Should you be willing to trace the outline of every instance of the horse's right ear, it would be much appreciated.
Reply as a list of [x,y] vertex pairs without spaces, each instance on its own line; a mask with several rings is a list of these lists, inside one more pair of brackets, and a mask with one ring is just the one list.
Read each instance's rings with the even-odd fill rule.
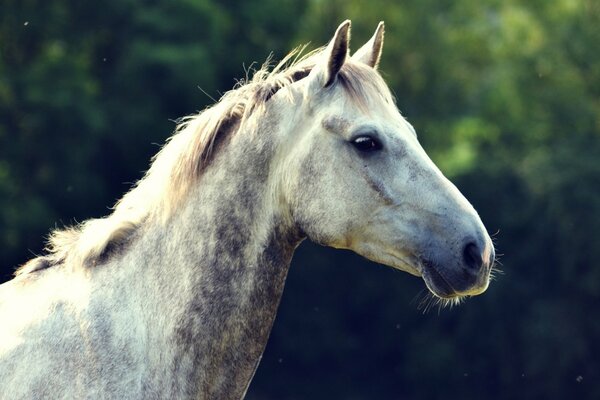
[[323,52],[323,56],[320,62],[315,66],[314,71],[319,77],[321,80],[322,87],[328,87],[333,83],[346,60],[348,55],[349,48],[351,20],[345,20],[337,29],[333,38],[329,43]]

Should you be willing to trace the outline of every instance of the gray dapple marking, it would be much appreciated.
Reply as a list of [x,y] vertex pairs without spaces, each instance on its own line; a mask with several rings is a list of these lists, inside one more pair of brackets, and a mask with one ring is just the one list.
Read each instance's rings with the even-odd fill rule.
[[452,184],[438,171],[417,142],[414,130],[398,112],[389,91],[377,71],[383,40],[383,23],[369,42],[349,58],[350,21],[342,23],[328,46],[286,66],[285,62],[271,70],[261,69],[251,81],[227,93],[217,104],[197,115],[187,118],[154,160],[148,173],[115,207],[112,215],[52,234],[47,255],[32,260],[19,270],[13,280],[0,287],[0,399],[56,398],[173,399],[242,399],[259,361],[270,332],[294,249],[306,237],[325,245],[351,249],[368,258],[422,277],[433,294],[450,301],[485,291],[495,251],[477,213]]

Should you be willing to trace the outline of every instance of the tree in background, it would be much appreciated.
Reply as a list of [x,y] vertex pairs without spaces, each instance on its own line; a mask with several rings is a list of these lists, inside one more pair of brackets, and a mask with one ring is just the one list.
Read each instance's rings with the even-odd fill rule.
[[277,59],[300,43],[324,44],[341,20],[352,18],[354,49],[367,39],[378,21],[384,18],[388,35],[380,69],[396,95],[398,106],[417,129],[421,142],[446,174],[452,178],[480,212],[485,223],[495,233],[505,272],[485,294],[454,310],[421,314],[411,302],[423,285],[417,280],[371,264],[352,254],[304,245],[297,254],[271,340],[248,399],[379,399],[452,397],[470,399],[600,397],[600,324],[594,313],[600,303],[600,240],[600,96],[600,3],[593,0],[474,1],[407,0],[402,2],[345,0],[225,1],[206,0],[160,1],[108,0],[99,6],[77,1],[5,0],[0,6],[0,265],[7,280],[14,267],[43,250],[42,238],[51,227],[106,214],[108,208],[148,166],[148,160],[174,128],[173,120],[213,102],[203,91],[216,98],[244,74],[253,61],[261,62],[273,51]]

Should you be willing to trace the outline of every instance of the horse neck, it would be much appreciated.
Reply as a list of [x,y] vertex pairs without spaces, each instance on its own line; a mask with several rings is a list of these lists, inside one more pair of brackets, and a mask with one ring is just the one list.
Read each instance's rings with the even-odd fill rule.
[[233,398],[241,396],[253,374],[265,346],[281,296],[292,255],[301,238],[295,230],[284,223],[285,219],[274,204],[275,197],[270,190],[275,186],[269,173],[272,150],[269,146],[251,139],[251,134],[238,133],[238,137],[223,145],[186,200],[165,227],[150,227],[137,243],[143,243],[143,273],[162,291],[149,318],[169,319],[155,325],[167,327],[162,339],[176,346],[171,349],[173,367],[171,371],[176,386],[190,395],[202,395],[206,398]]

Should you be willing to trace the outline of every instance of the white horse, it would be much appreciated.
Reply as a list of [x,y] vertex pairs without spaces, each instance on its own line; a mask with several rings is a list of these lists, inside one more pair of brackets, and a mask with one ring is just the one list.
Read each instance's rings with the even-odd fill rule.
[[118,202],[111,215],[51,234],[47,255],[31,260],[16,273],[16,278],[0,286],[0,399],[160,399],[242,399],[265,347],[283,289],[292,254],[304,237],[331,247],[350,249],[373,260],[422,277],[433,295],[450,300],[482,293],[487,287],[495,250],[476,211],[425,155],[410,124],[398,113],[389,90],[376,70],[383,42],[383,24],[379,25],[373,38],[349,57],[350,21],[342,22],[328,46],[292,63],[289,56],[270,72],[265,66],[248,82],[225,94],[214,106],[184,120],[154,160],[146,176]]

